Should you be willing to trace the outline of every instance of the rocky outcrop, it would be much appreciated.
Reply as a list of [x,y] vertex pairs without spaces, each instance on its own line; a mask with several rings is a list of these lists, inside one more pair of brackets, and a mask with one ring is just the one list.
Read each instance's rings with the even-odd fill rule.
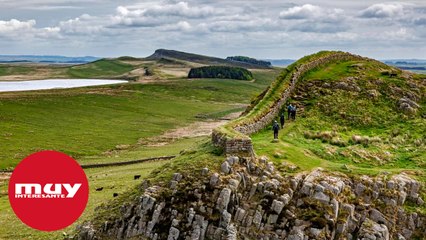
[[403,111],[404,113],[409,114],[415,114],[420,107],[421,106],[414,101],[408,98],[403,97],[398,101],[398,105],[399,109]]
[[177,174],[172,177],[173,189],[170,183],[160,187],[144,185],[144,189],[134,203],[122,205],[119,215],[97,226],[88,224],[80,227],[79,239],[102,239],[106,238],[127,239],[133,238],[154,239],[319,239],[411,239],[426,232],[426,218],[418,213],[405,211],[404,205],[423,206],[424,202],[420,195],[421,184],[403,173],[391,177],[384,175],[373,178],[366,176],[352,178],[342,174],[338,175],[328,173],[321,169],[317,169],[311,172],[294,176],[282,176],[266,158],[248,158],[228,157],[220,167],[214,171],[205,168],[189,176]]

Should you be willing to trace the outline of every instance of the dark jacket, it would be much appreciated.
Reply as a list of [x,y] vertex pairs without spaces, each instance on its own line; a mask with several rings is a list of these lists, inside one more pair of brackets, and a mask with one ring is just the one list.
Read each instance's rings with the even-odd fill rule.
[[278,132],[280,128],[278,124],[279,123],[274,123],[272,127],[272,128],[274,132]]

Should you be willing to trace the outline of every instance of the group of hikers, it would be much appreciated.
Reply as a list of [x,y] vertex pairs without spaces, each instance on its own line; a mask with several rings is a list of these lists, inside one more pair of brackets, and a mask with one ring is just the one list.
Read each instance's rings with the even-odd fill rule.
[[[281,125],[278,124],[277,120],[274,120],[272,127],[274,134],[274,139],[278,139],[278,134],[280,129],[283,129],[285,122],[285,118],[284,113],[283,111],[280,115],[280,123]],[[295,105],[289,104],[287,108],[288,116],[288,120],[292,119],[293,120],[297,119],[296,118],[297,107]]]

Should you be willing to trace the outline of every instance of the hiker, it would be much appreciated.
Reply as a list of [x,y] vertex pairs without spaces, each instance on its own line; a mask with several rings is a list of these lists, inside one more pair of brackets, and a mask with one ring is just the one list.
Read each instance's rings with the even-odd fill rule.
[[289,104],[288,108],[287,106],[288,116],[288,120],[290,120],[293,106],[291,105],[293,104]]
[[278,139],[278,133],[280,129],[280,128],[277,121],[275,119],[272,127],[274,134],[274,139]]
[[296,115],[297,109],[296,104],[294,107],[293,105],[291,116],[292,114],[292,119],[295,120],[296,119]]
[[281,129],[283,129],[285,122],[285,118],[284,113],[281,113],[280,117]]

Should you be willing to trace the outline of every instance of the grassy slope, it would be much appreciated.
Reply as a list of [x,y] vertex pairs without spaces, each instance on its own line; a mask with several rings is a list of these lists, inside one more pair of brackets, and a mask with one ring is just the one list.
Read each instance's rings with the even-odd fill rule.
[[[331,64],[324,68],[310,72],[299,86],[292,101],[305,108],[299,116],[296,122],[290,122],[281,134],[279,143],[271,143],[271,134],[268,129],[253,136],[254,145],[257,153],[268,155],[279,164],[284,161],[297,165],[302,170],[307,170],[320,166],[336,171],[376,174],[381,171],[396,172],[403,170],[412,170],[421,177],[425,177],[426,155],[425,140],[426,124],[423,117],[426,105],[424,96],[425,86],[420,76],[414,76],[411,80],[407,80],[401,71],[394,78],[383,74],[384,70],[393,71],[381,63],[373,62],[347,62]],[[421,108],[415,116],[407,116],[398,109],[397,102],[401,96],[413,93],[418,95]],[[332,84],[338,82],[354,83],[361,88],[361,92],[324,88],[324,83]],[[374,137],[377,142],[366,144],[356,144],[351,141],[353,135]],[[370,98],[367,91],[375,90],[379,92],[380,96],[374,99]],[[335,136],[332,140],[327,137],[334,131]],[[312,136],[317,134],[323,137],[314,140]],[[397,88],[403,92],[398,94]]]
[[[166,163],[165,160],[161,162],[152,162],[140,164],[116,167],[112,167],[96,169],[89,169],[85,171],[89,179],[90,193],[89,201],[84,213],[78,223],[93,216],[94,209],[101,203],[105,202],[112,198],[112,194],[126,192],[136,184],[141,182],[133,180],[133,175],[140,175],[144,178],[149,175],[150,172]],[[23,224],[15,215],[10,207],[7,195],[0,195],[0,239],[62,239],[62,232],[71,232],[75,229],[76,223],[66,229],[59,231],[49,233],[37,231],[30,228]],[[99,192],[94,189],[102,187],[105,189]]]
[[[160,82],[156,84],[130,84],[62,90],[40,91],[24,93],[8,93],[0,94],[0,138],[2,143],[0,147],[0,168],[13,167],[22,158],[34,151],[44,149],[54,149],[66,152],[74,156],[82,163],[121,161],[164,155],[178,155],[181,151],[195,145],[200,141],[209,142],[208,138],[197,138],[183,139],[165,146],[153,147],[134,145],[139,139],[159,135],[165,130],[185,125],[199,120],[198,116],[217,118],[241,109],[240,103],[249,103],[249,99],[260,93],[276,76],[279,70],[255,71],[255,82],[217,79],[203,79],[190,81],[186,79],[175,79],[169,82]],[[89,204],[80,222],[91,218],[95,207],[112,199],[112,192],[124,193],[141,181],[133,181],[133,175],[140,174],[144,177],[168,161],[111,168],[106,168],[86,170],[91,188],[91,195]],[[7,182],[0,182],[0,238],[29,239],[62,239],[62,232],[44,233],[32,230],[21,223],[15,216],[10,208],[6,194]],[[123,144],[129,144],[133,146],[126,150],[103,153]],[[97,192],[93,189],[103,186],[105,191]],[[76,224],[63,231],[72,232]],[[177,160],[177,166],[182,167],[185,163]],[[166,169],[176,165],[172,162],[166,165]]]
[[[118,193],[121,195],[133,190],[134,186],[138,185],[142,180],[133,180],[133,175],[141,175],[141,179],[148,177],[150,172],[165,165],[173,165],[173,160],[167,161],[151,162],[125,166],[90,169],[85,170],[89,180],[90,191],[89,202],[85,211],[78,221],[71,226],[63,230],[49,233],[45,233],[33,230],[21,223],[15,215],[10,207],[8,199],[6,194],[7,190],[7,182],[0,182],[0,239],[62,239],[63,232],[71,234],[75,229],[76,225],[84,221],[93,217],[95,208],[101,204],[112,200],[112,193]],[[159,147],[149,147],[141,146],[135,149],[117,152],[111,157],[98,156],[93,159],[84,159],[82,163],[95,162],[107,162],[112,160],[117,161],[153,156],[158,156],[162,154],[169,155],[178,155],[182,150],[191,149],[200,144],[208,141],[206,137],[198,138],[182,139],[167,145]],[[103,191],[95,191],[100,187],[104,187]]]
[[123,59],[103,59],[93,62],[85,64],[71,66],[53,65],[29,64],[0,64],[0,77],[8,76],[12,77],[16,75],[25,76],[29,79],[60,78],[122,78],[122,75],[144,64],[137,64],[133,65],[125,62],[130,59],[125,58]]
[[34,71],[34,68],[30,67],[22,66],[17,66],[11,67],[8,65],[0,65],[0,76],[14,75],[19,74],[28,74]]
[[108,87],[95,87],[65,90],[46,91],[14,94],[11,98],[9,94],[0,94],[0,138],[2,143],[0,147],[0,169],[16,166],[19,160],[34,151],[45,149],[54,149],[65,152],[79,159],[83,157],[97,156],[103,152],[113,149],[120,144],[134,144],[141,138],[152,137],[172,128],[185,125],[196,120],[195,116],[213,113],[225,114],[235,108],[239,108],[236,103],[248,103],[249,98],[258,94],[273,78],[274,73],[262,73],[256,75],[258,80],[254,83],[232,80],[226,81],[213,79],[190,81],[182,79],[171,82],[145,85],[135,84],[116,85]]
[[[220,165],[223,161],[223,157],[211,143],[210,139],[206,138],[200,140],[198,143],[193,145],[193,147],[188,149],[182,154],[175,159],[152,171],[150,175],[145,179],[152,183],[155,182],[161,185],[167,184],[173,176],[173,174],[178,172],[187,176],[192,176],[197,177],[198,174],[193,174],[206,167],[211,171],[218,172],[220,171]],[[120,208],[124,203],[132,202],[134,198],[141,195],[141,189],[139,186],[135,186],[134,188],[126,192],[118,198],[104,204],[95,212],[95,218],[91,219],[95,225],[101,225],[106,220],[114,217],[120,214]]]
[[67,72],[68,75],[74,78],[107,78],[111,76],[116,76],[121,75],[130,71],[134,69],[134,66],[127,64],[115,59],[103,59],[96,61],[89,64],[79,65],[70,67]]
[[259,96],[252,99],[250,108],[246,110],[245,118],[239,118],[224,126],[218,129],[223,133],[226,133],[228,136],[233,137],[245,138],[246,136],[233,129],[234,127],[240,125],[254,122],[266,115],[277,100],[281,98],[283,92],[287,89],[290,84],[291,76],[291,72],[297,67],[313,59],[329,55],[336,52],[330,51],[322,51],[315,54],[309,55],[302,58],[296,62],[292,64],[283,70],[279,76],[275,79],[266,91],[262,93],[261,97]]

